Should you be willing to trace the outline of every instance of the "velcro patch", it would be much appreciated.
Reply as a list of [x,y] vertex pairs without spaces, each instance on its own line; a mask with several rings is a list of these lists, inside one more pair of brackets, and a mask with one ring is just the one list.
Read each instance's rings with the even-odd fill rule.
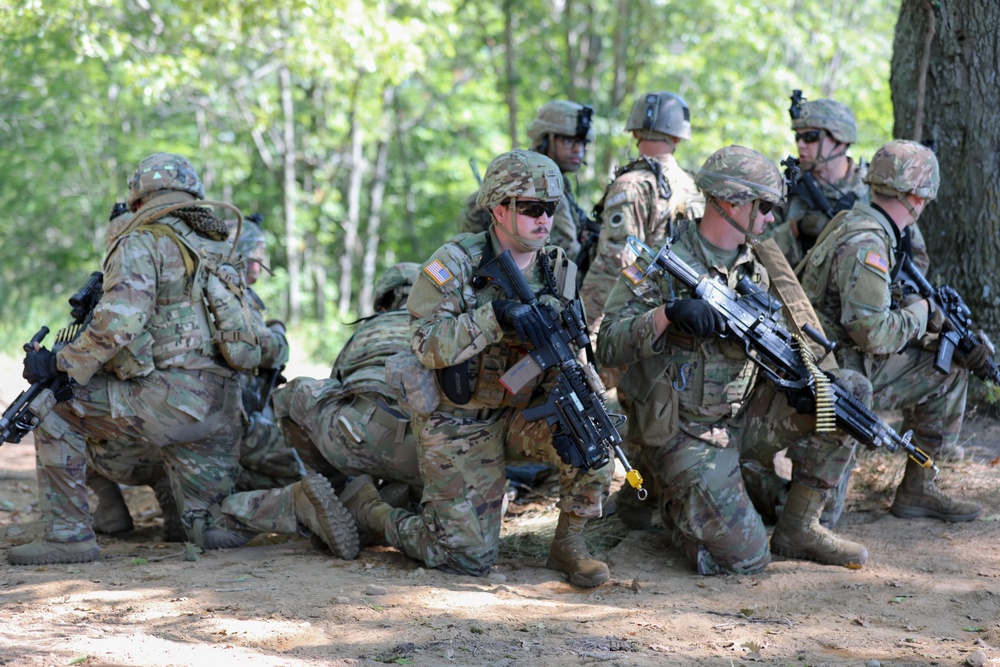
[[889,273],[889,268],[887,260],[877,253],[873,251],[868,251],[865,257],[864,263],[885,273]]
[[614,195],[605,201],[605,209],[609,209],[621,204],[627,201],[628,195],[628,191],[623,191]]
[[428,276],[439,288],[454,278],[453,275],[439,260],[435,259],[424,267],[424,271]]
[[623,275],[630,280],[633,284],[637,285],[645,279],[644,271],[633,262],[622,271]]

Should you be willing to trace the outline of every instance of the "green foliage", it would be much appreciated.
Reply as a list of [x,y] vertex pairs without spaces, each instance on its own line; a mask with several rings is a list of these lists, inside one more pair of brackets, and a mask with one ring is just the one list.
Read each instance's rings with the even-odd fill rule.
[[[889,58],[897,1],[834,3],[811,0],[741,3],[730,0],[589,0],[580,4],[541,0],[501,3],[480,0],[263,0],[259,2],[171,0],[150,5],[130,0],[34,0],[0,8],[0,251],[0,342],[9,350],[44,324],[65,319],[65,300],[101,261],[110,204],[124,198],[126,179],[137,160],[158,150],[183,153],[194,161],[211,197],[231,201],[246,212],[263,212],[274,274],[258,284],[275,316],[291,320],[324,358],[353,313],[337,313],[342,256],[352,257],[350,310],[360,314],[365,261],[378,271],[396,261],[422,261],[452,233],[464,200],[476,187],[467,162],[474,157],[482,168],[498,153],[523,143],[536,107],[553,98],[569,98],[595,106],[597,137],[580,178],[582,205],[597,201],[613,167],[628,160],[634,149],[621,128],[635,97],[647,89],[680,92],[691,106],[694,138],[677,152],[682,165],[694,171],[712,151],[731,142],[751,146],[778,160],[794,150],[787,117],[788,94],[800,87],[808,98],[833,96],[854,108],[861,134],[853,155],[869,156],[890,134]],[[378,146],[388,150],[383,201],[373,210]],[[379,242],[364,254],[369,222],[377,214]],[[285,188],[286,154],[294,166],[294,187]],[[352,220],[357,220],[358,242],[347,248]],[[300,294],[301,312],[290,313],[292,292]],[[289,271],[293,265],[302,267],[293,286]]]

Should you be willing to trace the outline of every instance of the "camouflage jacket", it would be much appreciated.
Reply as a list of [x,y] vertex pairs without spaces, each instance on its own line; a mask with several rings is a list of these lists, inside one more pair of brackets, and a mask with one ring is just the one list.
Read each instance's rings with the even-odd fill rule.
[[585,277],[580,291],[590,331],[597,331],[604,316],[605,303],[621,271],[636,258],[626,247],[628,235],[635,235],[651,247],[661,246],[674,223],[683,219],[691,220],[700,218],[704,211],[705,201],[690,175],[682,169],[672,154],[649,159],[660,167],[667,190],[661,188],[653,171],[641,162],[632,163],[638,168],[620,170],[615,180],[610,184],[604,197],[600,236],[595,257]]
[[927,315],[925,310],[891,309],[891,274],[897,263],[900,235],[894,222],[880,209],[860,203],[850,211],[838,215],[797,270],[805,292],[813,304],[828,337],[834,341],[842,341],[836,355],[842,367],[866,373],[866,357],[885,356],[899,351],[911,341],[926,333]]
[[[77,338],[58,352],[58,366],[79,384],[85,384],[107,364],[114,367],[120,376],[140,376],[161,368],[204,369],[227,374],[232,373],[215,353],[203,318],[207,317],[197,286],[188,285],[189,275],[181,249],[169,235],[156,233],[149,227],[141,226],[112,243],[104,261],[104,294],[95,309],[90,324]],[[157,224],[169,226],[179,234],[195,235],[182,220],[168,215],[157,220]],[[229,242],[201,239],[200,243],[213,251],[229,254]]]
[[[503,252],[494,232],[490,231],[477,234],[459,234],[437,250],[424,265],[411,290],[406,304],[412,318],[410,328],[412,349],[423,366],[439,371],[471,360],[468,369],[474,394],[471,402],[462,406],[469,409],[493,408],[511,405],[525,405],[540,381],[528,385],[515,397],[511,397],[498,382],[500,376],[527,353],[529,348],[515,339],[505,335],[495,316],[491,301],[506,297],[499,287],[491,284],[477,290],[473,285],[473,278],[488,242],[496,255]],[[540,265],[550,251],[560,252],[555,247],[549,246],[536,254],[536,260],[523,275],[535,293],[547,286]],[[542,294],[539,299],[561,311],[560,301],[550,294]]]
[[[584,213],[574,198],[570,181],[566,174],[562,174],[564,194],[555,212],[549,243],[561,247],[570,259],[576,259],[581,249],[580,237],[584,226],[583,217]],[[491,212],[477,206],[476,199],[478,193],[474,193],[467,200],[459,219],[459,232],[478,233],[486,231],[492,222]]]
[[[659,338],[655,337],[654,312],[671,298],[692,298],[690,291],[667,274],[658,273],[635,283],[622,272],[607,302],[606,315],[599,332],[597,350],[598,361],[607,366],[629,366],[621,385],[628,388],[629,395],[641,402],[661,398],[647,396],[650,391],[671,391],[672,383],[681,388],[677,397],[680,416],[691,421],[710,423],[733,416],[739,412],[756,377],[756,367],[748,359],[741,346],[720,338],[695,339],[670,326]],[[732,289],[745,275],[766,290],[770,287],[769,275],[748,245],[741,246],[731,266],[718,265],[711,260],[711,255],[696,225],[691,225],[673,244],[673,251],[697,272],[720,276]],[[632,381],[636,376],[645,378],[639,387]],[[643,269],[645,258],[637,261]]]

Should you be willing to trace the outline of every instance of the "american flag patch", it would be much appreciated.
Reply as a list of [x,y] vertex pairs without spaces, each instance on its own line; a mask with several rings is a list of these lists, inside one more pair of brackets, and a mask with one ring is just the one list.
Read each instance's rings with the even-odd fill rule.
[[887,260],[880,255],[872,251],[868,251],[865,260],[865,264],[873,267],[885,273],[889,273],[889,268]]
[[453,278],[453,276],[450,272],[439,260],[435,259],[426,266],[425,265],[424,271],[439,287],[443,285]]
[[626,267],[622,272],[633,284],[638,284],[644,280],[645,276],[643,270],[638,267],[635,263],[633,263]]

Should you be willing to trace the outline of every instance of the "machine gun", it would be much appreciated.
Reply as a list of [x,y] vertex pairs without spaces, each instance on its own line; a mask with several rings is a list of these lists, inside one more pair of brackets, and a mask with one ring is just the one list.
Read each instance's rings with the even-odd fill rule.
[[[34,383],[26,390],[22,391],[0,417],[0,443],[19,443],[23,437],[35,429],[47,413],[53,398],[57,403],[72,398],[73,382],[64,376],[42,382]],[[93,272],[83,287],[69,299],[74,322],[58,331],[53,351],[57,351],[76,338],[89,322],[94,308],[103,294],[103,275],[99,272]],[[34,350],[35,343],[41,343],[51,330],[44,325],[23,348],[26,353]]]
[[[783,305],[746,277],[739,282],[735,291],[719,280],[698,273],[671,250],[669,239],[657,253],[653,251],[635,236],[629,236],[628,243],[637,256],[650,258],[649,265],[643,272],[643,277],[658,272],[664,272],[674,277],[723,316],[726,322],[726,333],[722,336],[734,338],[742,344],[745,354],[781,392],[800,405],[805,403],[817,418],[816,433],[831,433],[837,425],[861,443],[875,447],[885,446],[892,453],[902,448],[919,466],[936,468],[928,455],[911,443],[912,431],[900,435],[855,397],[832,381],[822,372],[805,339],[786,330],[777,319]],[[803,329],[807,335],[829,352],[836,347],[819,331],[807,324]]]
[[920,296],[933,300],[945,315],[948,325],[940,335],[934,366],[940,373],[950,373],[953,355],[956,349],[966,355],[980,344],[985,344],[990,352],[983,368],[977,369],[976,376],[1000,386],[1000,370],[994,357],[995,349],[992,343],[984,333],[971,331],[972,322],[971,311],[957,291],[948,285],[934,288],[908,256],[904,254],[901,265],[900,276],[906,286],[912,286]]
[[555,427],[571,438],[583,463],[580,467],[586,471],[606,465],[610,459],[609,450],[621,461],[627,471],[626,478],[630,485],[637,490],[640,500],[648,494],[642,487],[642,475],[630,465],[621,447],[623,440],[616,428],[626,417],[615,414],[616,424],[605,408],[606,395],[604,387],[592,365],[580,363],[578,351],[590,343],[578,299],[571,301],[558,316],[551,306],[541,304],[507,250],[479,268],[476,275],[498,285],[508,297],[529,305],[544,324],[547,334],[545,344],[529,353],[503,375],[500,381],[511,393],[516,393],[540,374],[551,368],[559,369],[556,381],[543,404],[523,410],[526,421],[545,419],[551,429]]

